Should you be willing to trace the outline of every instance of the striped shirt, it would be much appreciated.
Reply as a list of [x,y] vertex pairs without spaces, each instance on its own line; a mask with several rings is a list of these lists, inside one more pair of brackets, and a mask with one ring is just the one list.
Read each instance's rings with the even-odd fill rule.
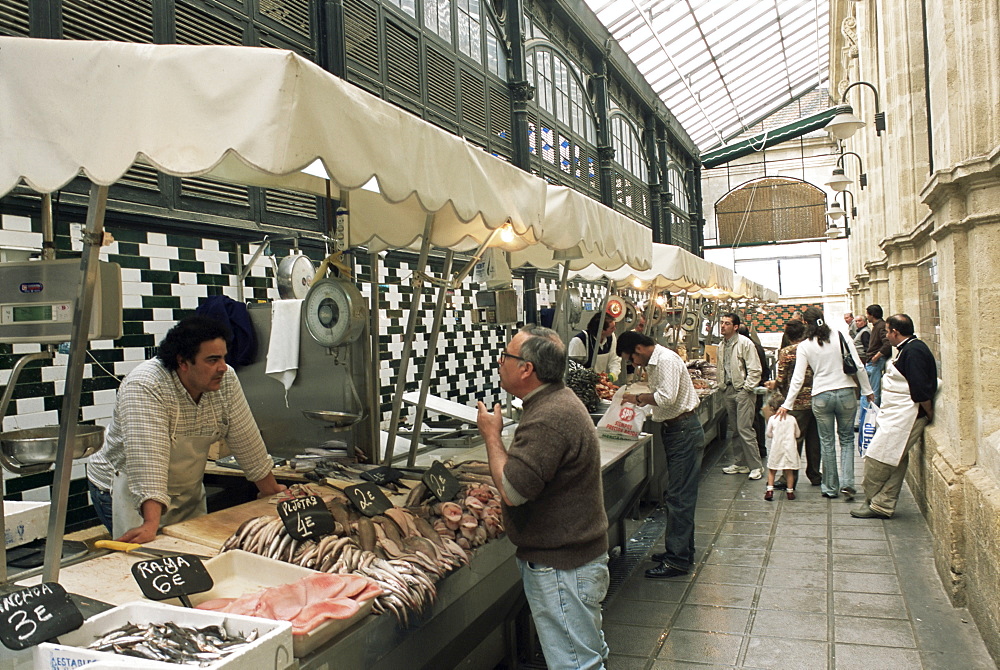
[[219,391],[204,391],[198,403],[194,402],[175,372],[168,370],[156,357],[138,365],[120,384],[111,424],[102,449],[91,457],[87,465],[88,478],[100,489],[112,491],[114,473],[127,469],[130,490],[140,505],[144,500],[154,500],[167,506],[170,501],[167,486],[172,436],[209,436],[218,431],[242,468],[248,480],[256,482],[268,475],[273,466],[233,368],[226,370]]
[[684,362],[675,352],[661,345],[657,344],[646,366],[647,380],[656,402],[656,406],[652,407],[651,419],[660,422],[674,418],[697,407],[700,402]]

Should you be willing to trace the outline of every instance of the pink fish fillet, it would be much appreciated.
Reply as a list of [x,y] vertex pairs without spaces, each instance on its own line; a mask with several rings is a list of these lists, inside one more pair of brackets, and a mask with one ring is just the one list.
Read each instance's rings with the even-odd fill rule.
[[300,581],[305,584],[306,599],[304,606],[316,602],[337,597],[341,594],[347,582],[344,575],[333,573],[318,573],[304,578]]
[[262,611],[266,608],[271,613],[265,616],[279,620],[289,621],[295,618],[306,605],[308,593],[304,580],[299,581],[288,584],[270,588],[263,592],[260,599],[261,605],[260,610]]
[[354,599],[360,603],[382,595],[383,591],[375,582],[370,582],[361,593],[354,596]]
[[349,619],[359,612],[360,606],[356,601],[349,598],[333,598],[335,599],[313,603],[307,606],[292,620],[293,634],[303,635],[309,632],[325,621],[331,619]]

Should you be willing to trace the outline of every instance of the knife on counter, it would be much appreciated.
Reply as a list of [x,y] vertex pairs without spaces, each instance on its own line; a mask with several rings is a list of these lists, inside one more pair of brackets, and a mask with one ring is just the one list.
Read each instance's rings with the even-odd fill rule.
[[171,557],[183,555],[188,555],[195,556],[200,559],[207,560],[212,557],[180,551],[163,550],[147,547],[141,544],[123,542],[111,540],[98,540],[94,542],[94,548],[104,549],[132,554],[141,554],[156,557]]

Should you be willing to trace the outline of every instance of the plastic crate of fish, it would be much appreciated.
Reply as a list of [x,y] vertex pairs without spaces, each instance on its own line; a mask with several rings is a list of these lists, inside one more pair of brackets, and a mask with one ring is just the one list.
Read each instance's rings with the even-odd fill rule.
[[[151,602],[134,602],[117,607],[87,619],[79,629],[60,636],[60,644],[44,643],[36,647],[35,662],[37,670],[70,667],[97,660],[113,663],[120,659],[127,660],[127,665],[137,669],[154,668],[165,669],[183,667],[177,660],[170,660],[171,652],[164,650],[159,652],[162,661],[146,650],[158,651],[158,647],[144,640],[136,642],[133,638],[145,635],[163,645],[162,638],[173,640],[186,654],[195,656],[195,666],[213,670],[238,667],[257,670],[285,670],[293,664],[291,624],[287,622],[191,609]],[[185,636],[171,629],[167,634],[134,632],[118,645],[130,649],[138,656],[125,656],[119,653],[87,649],[88,645],[129,624],[162,626],[169,624],[176,628],[204,629],[211,626],[221,627],[230,643],[236,637],[253,639],[232,649],[205,636]]]

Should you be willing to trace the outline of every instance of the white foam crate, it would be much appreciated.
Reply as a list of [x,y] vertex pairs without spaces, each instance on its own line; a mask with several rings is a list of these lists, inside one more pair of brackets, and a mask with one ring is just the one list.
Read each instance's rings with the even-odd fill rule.
[[205,601],[220,598],[235,598],[269,588],[295,582],[317,571],[287,563],[241,550],[231,550],[203,562],[215,585],[211,590],[189,596],[192,604],[196,606]]
[[[312,570],[241,550],[231,550],[205,561],[205,566],[214,581],[213,590],[189,596],[193,606],[217,598],[236,598],[268,588],[292,583],[317,572]],[[370,600],[362,603],[359,612],[349,619],[333,619],[326,621],[307,633],[293,635],[293,654],[300,659],[370,614],[374,603]]]
[[33,501],[4,501],[5,546],[9,549],[46,536],[47,531],[50,503]]
[[242,650],[217,661],[200,667],[212,670],[239,668],[259,670],[285,670],[293,664],[291,624],[286,622],[185,608],[150,602],[134,602],[119,606],[87,619],[80,628],[59,637],[60,644],[44,643],[35,648],[35,669],[42,670],[70,668],[93,661],[112,663],[124,658],[132,668],[141,669],[177,670],[178,664],[120,656],[109,652],[97,652],[84,648],[90,643],[111,631],[129,623],[157,623],[172,622],[179,625],[199,627],[220,625],[230,634],[248,635],[256,629],[258,638]]

